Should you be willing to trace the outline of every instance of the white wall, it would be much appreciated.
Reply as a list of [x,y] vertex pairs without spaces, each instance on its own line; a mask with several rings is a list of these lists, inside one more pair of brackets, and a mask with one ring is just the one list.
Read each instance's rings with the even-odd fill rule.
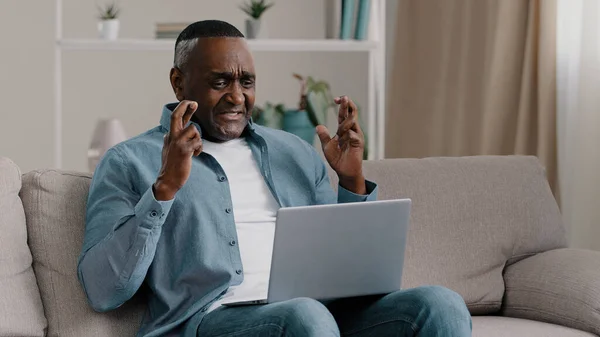
[[[1,0],[0,5],[0,64],[0,100],[2,107],[0,118],[0,155],[12,158],[24,171],[53,166],[53,124],[54,0]],[[96,119],[108,117],[118,117],[123,121],[127,132],[131,136],[157,125],[162,104],[174,100],[168,80],[168,74],[172,61],[172,52],[96,52],[66,51],[63,57],[64,82],[63,93],[63,169],[87,171],[87,149]],[[291,72],[310,74],[330,82],[335,94],[348,94],[363,107],[367,106],[367,55],[363,53],[255,53],[257,73],[257,102],[271,101],[295,104],[299,87]],[[242,30],[244,15],[238,8],[239,0],[120,0],[123,10],[121,18],[121,36],[133,38],[153,38],[155,22],[190,22],[203,19],[220,19],[228,21]],[[270,38],[323,38],[325,33],[324,0],[274,0],[275,6],[265,14]],[[96,36],[96,4],[105,2],[100,0],[64,0],[64,36],[84,38]],[[395,11],[388,9],[388,23],[394,17]]]
[[7,156],[19,164],[24,171],[39,167],[46,167],[52,165],[53,110],[52,82],[53,66],[53,1],[37,0],[1,0],[0,6],[0,156]]

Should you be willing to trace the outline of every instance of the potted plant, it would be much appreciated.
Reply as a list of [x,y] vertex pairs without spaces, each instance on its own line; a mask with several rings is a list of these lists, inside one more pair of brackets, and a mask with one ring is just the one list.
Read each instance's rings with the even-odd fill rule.
[[261,125],[276,129],[282,129],[282,119],[286,109],[284,104],[274,104],[270,102],[266,102],[262,107],[255,105],[252,115],[253,121],[258,124]]
[[325,124],[327,120],[327,115],[330,108],[335,107],[335,103],[331,93],[330,86],[327,82],[320,80],[315,80],[312,76],[305,77],[295,73],[292,75],[301,82],[301,86],[299,107],[299,111],[306,110],[307,116],[314,127],[320,124]]
[[[327,125],[328,115],[333,113],[337,118],[337,105],[334,101],[330,86],[327,82],[320,80],[315,80],[312,76],[304,77],[298,74],[292,75],[301,82],[299,102],[297,108],[287,108],[282,104],[274,104],[267,101],[263,107],[255,106],[253,113],[253,120],[258,124],[273,128],[280,129],[294,134],[313,145],[317,125]],[[366,130],[363,126],[360,114],[360,107],[357,106],[357,117],[363,131],[365,139],[365,144],[364,159],[368,159],[368,140]]]
[[[314,138],[316,125],[326,125],[330,113],[334,113],[337,121],[337,105],[334,100],[329,84],[321,80],[315,80],[312,76],[304,77],[298,74],[292,75],[301,82],[301,94],[299,108],[297,111],[288,110],[284,115],[283,122],[283,129],[294,133],[298,132],[292,130],[297,128],[308,131],[309,127],[312,131],[312,136],[305,136],[308,138]],[[357,105],[357,118],[363,132],[365,141],[364,159],[368,159],[368,140],[366,130],[363,126],[360,113],[360,107]],[[308,125],[307,121],[311,122]]]
[[297,108],[284,109],[281,125],[282,129],[298,136],[313,145],[315,134],[315,127],[320,124],[325,124],[328,110],[333,105],[333,99],[330,92],[328,83],[321,81],[316,81],[310,76],[305,78],[298,74],[293,73],[293,76],[300,81],[300,97]]
[[99,17],[100,21],[98,24],[98,30],[101,38],[108,40],[115,40],[118,38],[119,26],[119,22],[118,17],[120,10],[116,4],[112,3],[98,8],[99,12]]
[[246,19],[245,23],[246,27],[246,38],[250,39],[254,39],[259,37],[261,32],[261,21],[260,19],[266,10],[267,10],[274,5],[271,3],[267,3],[266,0],[248,0],[241,8],[250,18]]

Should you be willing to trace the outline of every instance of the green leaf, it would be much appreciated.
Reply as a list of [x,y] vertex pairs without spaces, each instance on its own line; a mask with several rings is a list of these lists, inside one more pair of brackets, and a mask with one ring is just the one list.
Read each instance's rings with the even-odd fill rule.
[[325,125],[327,122],[327,115],[329,111],[330,107],[325,94],[312,91],[307,97],[307,111],[310,109],[309,113],[312,113],[315,121],[313,123],[315,126],[321,124]]
[[333,107],[334,105],[335,107],[335,103],[332,93],[331,95],[331,91],[328,91],[327,94],[327,99],[329,103],[329,106]]
[[113,3],[102,6],[97,5],[97,8],[100,14],[99,13],[99,18],[102,20],[107,20],[116,19],[120,13],[120,9],[118,8],[117,4],[113,2]]
[[255,111],[258,111],[252,115],[255,123],[268,127],[276,129],[282,129],[282,123],[283,115],[285,111],[285,105],[281,104],[274,105],[273,103],[269,102],[265,102],[262,108],[255,105]]
[[275,111],[279,113],[282,117],[285,113],[285,109],[286,110],[285,106],[283,104],[279,104],[275,106]]
[[267,10],[273,6],[275,4],[271,3],[267,4],[265,0],[249,0],[245,5],[244,7],[240,7],[244,12],[250,16],[255,19],[259,19],[262,14]]
[[247,7],[244,6],[246,5],[240,5],[239,8],[245,13],[249,15],[250,15],[250,13]]
[[308,117],[311,122],[312,125],[313,123],[313,126],[318,126],[316,125],[322,124],[319,120],[315,107],[310,101],[311,100],[308,100],[306,105],[306,109]]
[[313,85],[312,86],[309,90],[315,92],[324,93],[329,90],[327,83],[322,82],[318,82]]

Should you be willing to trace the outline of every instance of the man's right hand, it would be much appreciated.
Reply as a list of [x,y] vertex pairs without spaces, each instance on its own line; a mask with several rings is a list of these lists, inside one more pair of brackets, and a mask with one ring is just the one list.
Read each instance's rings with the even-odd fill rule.
[[200,134],[194,125],[185,126],[190,120],[198,106],[196,102],[184,100],[180,102],[173,112],[171,117],[170,130],[164,137],[164,143],[162,151],[162,165],[157,179],[153,186],[153,190],[156,200],[165,201],[173,199],[178,190],[183,187],[190,175],[192,164],[192,156],[198,156],[202,151],[202,142]]

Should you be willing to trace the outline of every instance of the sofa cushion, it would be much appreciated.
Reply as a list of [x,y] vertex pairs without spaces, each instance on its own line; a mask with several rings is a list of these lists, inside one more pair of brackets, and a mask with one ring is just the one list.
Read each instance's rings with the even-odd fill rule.
[[565,232],[557,205],[547,182],[544,170],[536,158],[517,156],[481,156],[477,157],[410,159],[393,159],[364,162],[364,175],[379,184],[379,199],[412,198],[412,205],[403,282],[404,288],[431,284],[445,286],[461,294],[473,314],[493,313],[500,309],[504,291],[503,270],[506,265],[530,255],[566,245]]
[[21,186],[21,174],[17,166],[7,158],[0,158],[0,336],[44,336],[47,324],[38,287],[32,267],[32,257],[27,242],[27,231],[23,206],[19,194]]
[[140,301],[135,299],[117,310],[103,314],[94,312],[88,304],[77,277],[77,262],[83,242],[85,209],[90,181],[90,175],[47,170],[30,172],[24,176],[21,196],[24,206],[30,238],[29,242],[33,258],[33,263],[48,320],[48,337],[93,337],[134,336],[139,327],[144,308]]
[[473,337],[597,337],[596,335],[586,332],[552,324],[523,319],[500,317],[473,317]]
[[504,276],[506,285],[502,314],[506,316],[530,319],[563,325],[600,335],[600,252],[588,250],[570,249],[558,249],[538,254],[518,262],[506,268]]

